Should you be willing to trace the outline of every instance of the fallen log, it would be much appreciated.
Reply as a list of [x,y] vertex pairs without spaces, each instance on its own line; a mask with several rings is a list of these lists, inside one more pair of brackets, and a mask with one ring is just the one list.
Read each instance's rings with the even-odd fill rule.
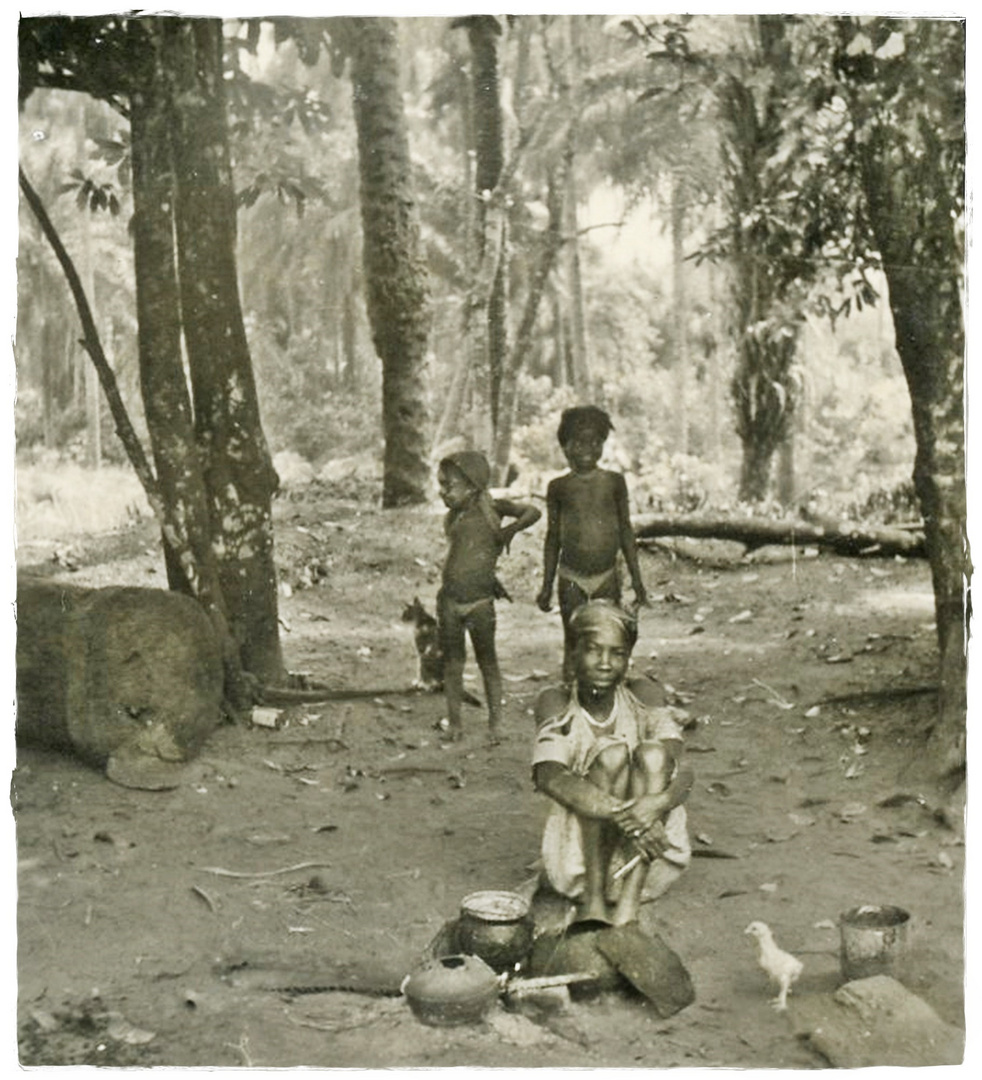
[[852,523],[820,524],[801,521],[790,522],[753,518],[700,517],[677,515],[669,517],[649,514],[637,516],[634,525],[635,534],[639,541],[654,540],[664,537],[687,537],[695,539],[713,539],[740,542],[748,552],[767,545],[792,545],[811,546],[845,556],[861,556],[921,558],[926,556],[923,532],[897,527],[860,526]]
[[177,593],[159,589],[128,587],[92,588],[19,578],[17,592],[16,698],[16,742],[68,752],[104,769],[108,778],[127,787],[162,789],[178,786],[182,763],[192,759],[222,718],[224,671],[221,644],[207,615],[196,601]]

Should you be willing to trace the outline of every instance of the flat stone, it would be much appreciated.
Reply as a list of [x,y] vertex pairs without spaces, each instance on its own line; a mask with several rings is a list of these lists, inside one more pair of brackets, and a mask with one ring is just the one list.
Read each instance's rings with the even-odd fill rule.
[[833,993],[802,997],[792,1003],[789,1012],[797,1035],[804,1038],[835,1067],[850,1068],[885,1066],[909,1067],[955,1065],[963,1063],[965,1033],[959,1028],[944,1022],[927,1003],[894,979],[884,974],[846,983]]

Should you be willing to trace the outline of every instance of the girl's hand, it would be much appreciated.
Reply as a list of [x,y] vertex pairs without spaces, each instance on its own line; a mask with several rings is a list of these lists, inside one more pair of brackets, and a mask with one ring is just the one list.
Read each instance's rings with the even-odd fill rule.
[[664,794],[654,793],[641,796],[636,800],[635,813],[645,831],[659,824],[670,809],[669,801]]
[[540,610],[547,612],[551,611],[552,607],[551,594],[551,589],[547,589],[543,588],[538,595],[536,599],[536,603]]
[[608,818],[621,832],[630,837],[639,837],[645,832],[647,825],[637,812],[637,800],[633,799],[616,805]]
[[635,838],[635,842],[649,860],[660,857],[670,846],[664,826],[661,822],[657,822],[639,836]]

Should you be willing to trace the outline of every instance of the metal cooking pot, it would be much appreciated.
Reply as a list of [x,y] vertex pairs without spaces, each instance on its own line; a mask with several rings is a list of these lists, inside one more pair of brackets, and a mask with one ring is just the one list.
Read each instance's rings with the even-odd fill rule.
[[521,896],[512,892],[487,890],[469,894],[462,902],[456,933],[457,946],[461,952],[478,956],[499,973],[512,971],[526,959],[531,949],[534,935],[534,925],[530,913],[530,904]]

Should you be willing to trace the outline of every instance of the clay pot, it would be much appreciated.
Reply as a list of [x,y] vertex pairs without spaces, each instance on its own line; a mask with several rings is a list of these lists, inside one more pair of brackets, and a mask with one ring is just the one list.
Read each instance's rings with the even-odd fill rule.
[[498,978],[492,969],[479,957],[471,955],[454,955],[439,958],[429,962],[406,979],[403,985],[403,992],[413,1013],[421,1022],[433,1026],[454,1026],[481,1022],[497,998],[501,987]]
[[460,951],[480,957],[498,973],[512,971],[526,959],[531,948],[534,935],[534,926],[530,913],[530,905],[524,898],[515,893],[500,891],[481,891],[469,895],[463,900],[457,926],[457,944]]

